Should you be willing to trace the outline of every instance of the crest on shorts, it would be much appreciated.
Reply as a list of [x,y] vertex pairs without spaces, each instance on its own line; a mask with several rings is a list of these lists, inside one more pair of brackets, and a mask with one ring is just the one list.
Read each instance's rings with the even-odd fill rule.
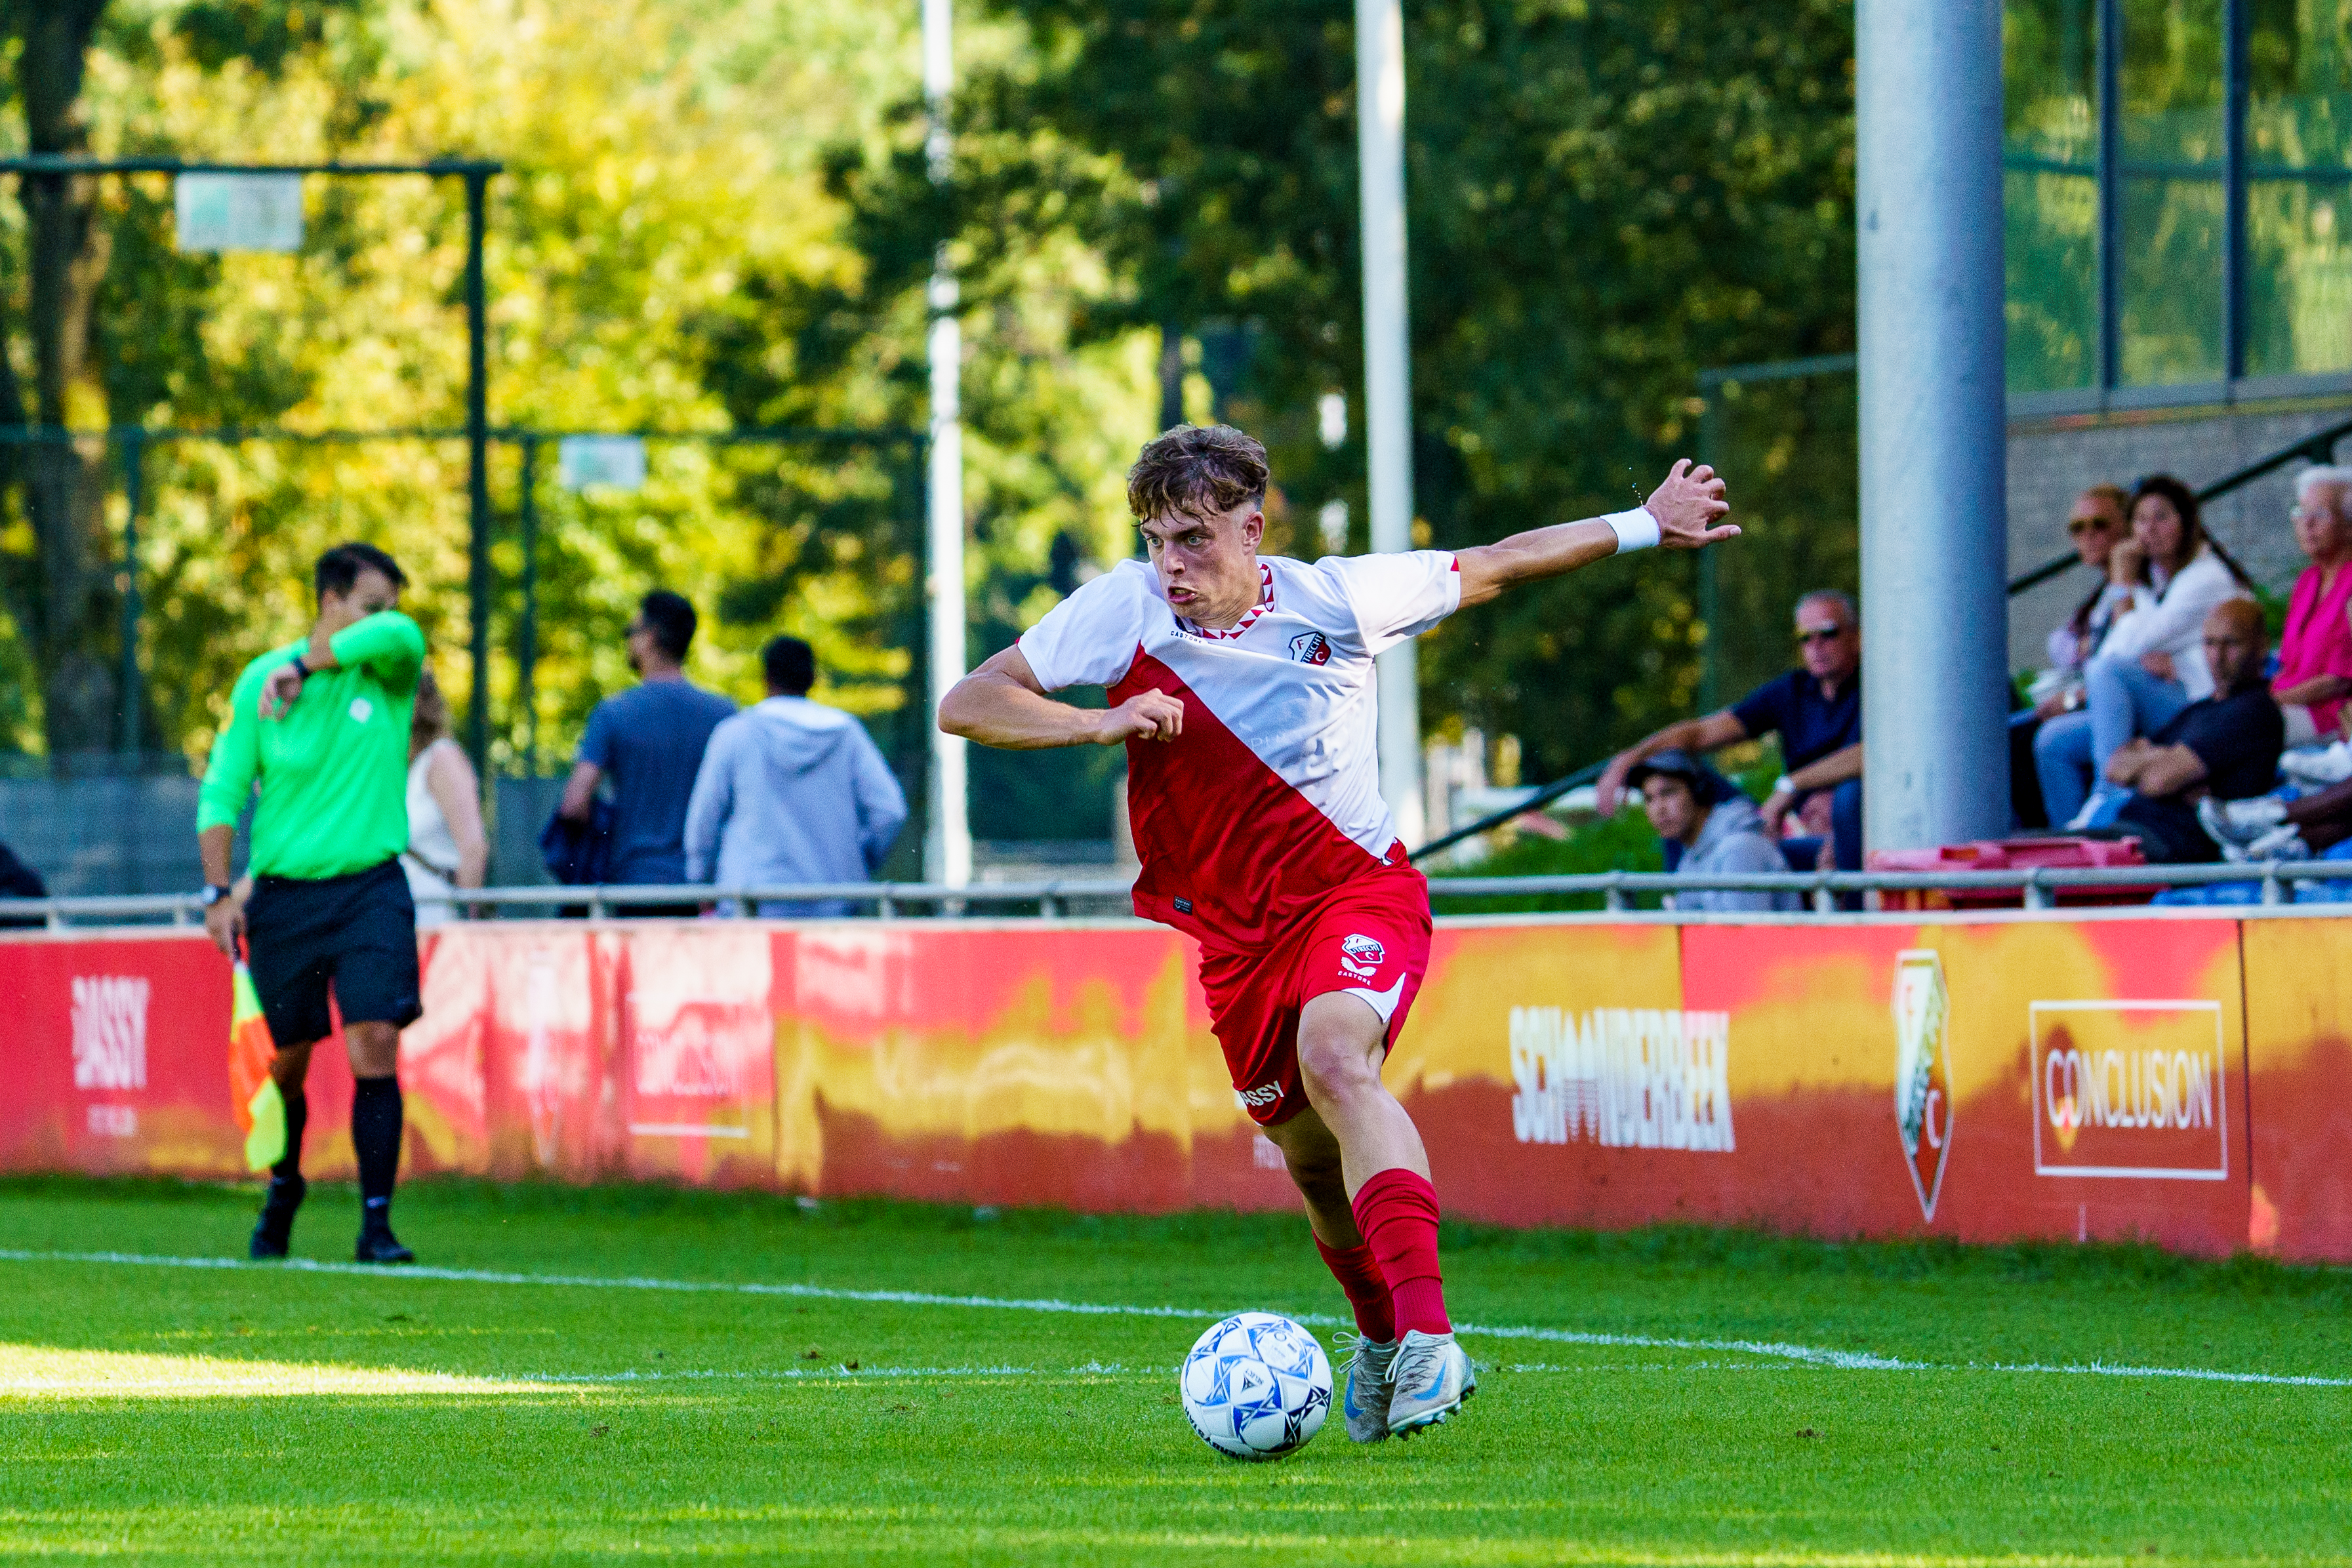
[[1330,656],[1330,647],[1327,639],[1321,632],[1310,631],[1297,634],[1290,640],[1289,648],[1294,660],[1308,665],[1318,666],[1328,664]]
[[1345,936],[1340,943],[1340,966],[1343,971],[1355,977],[1369,980],[1372,978],[1384,957],[1384,946],[1372,936],[1358,934]]

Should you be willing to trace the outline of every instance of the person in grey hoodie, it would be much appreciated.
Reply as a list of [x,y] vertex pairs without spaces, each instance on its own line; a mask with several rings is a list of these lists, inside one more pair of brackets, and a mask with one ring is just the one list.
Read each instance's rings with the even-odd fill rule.
[[[1642,793],[1646,816],[1665,847],[1668,868],[1677,875],[1786,873],[1788,862],[1765,830],[1759,809],[1739,789],[1707,763],[1677,748],[1654,753],[1629,771],[1628,783]],[[1802,908],[1800,894],[1725,890],[1695,890],[1668,895],[1667,906],[1678,912],[1788,912]]]
[[[859,720],[806,698],[816,674],[809,643],[780,635],[761,650],[768,699],[721,722],[712,734],[690,797],[684,832],[688,880],[739,887],[866,882],[878,866],[908,815],[905,795]],[[764,917],[835,917],[849,912],[846,901],[761,901],[756,913]]]

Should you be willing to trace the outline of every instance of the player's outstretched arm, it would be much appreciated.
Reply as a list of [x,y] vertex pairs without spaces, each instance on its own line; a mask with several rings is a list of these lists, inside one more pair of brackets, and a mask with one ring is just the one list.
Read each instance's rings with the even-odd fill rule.
[[[1527,531],[1489,545],[1456,552],[1462,580],[1462,604],[1465,607],[1490,600],[1508,587],[1563,575],[1620,551],[1620,530],[1607,519],[1596,518]],[[1655,522],[1657,544],[1664,548],[1694,549],[1738,536],[1738,527],[1717,524],[1729,511],[1724,482],[1710,467],[1679,460],[1643,507]]]
[[1012,749],[1042,749],[1090,744],[1113,745],[1136,737],[1169,742],[1181,734],[1184,709],[1181,699],[1159,691],[1147,691],[1110,710],[1079,709],[1049,697],[1017,643],[998,653],[957,684],[940,705],[939,724],[943,730],[991,747]]

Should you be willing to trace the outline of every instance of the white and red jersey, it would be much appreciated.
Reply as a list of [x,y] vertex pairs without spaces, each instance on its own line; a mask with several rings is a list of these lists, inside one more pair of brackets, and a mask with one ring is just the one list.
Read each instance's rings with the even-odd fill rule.
[[1114,706],[1152,688],[1178,696],[1185,706],[1182,733],[1175,741],[1129,740],[1129,809],[1141,871],[1133,894],[1138,915],[1185,930],[1215,950],[1260,946],[1335,887],[1404,857],[1379,787],[1374,657],[1386,649],[1428,630],[1460,606],[1459,568],[1450,552],[1420,551],[1319,559],[1261,559],[1261,601],[1233,628],[1208,632],[1181,618],[1164,598],[1153,567],[1130,559],[1082,586],[1019,640],[1023,654],[1045,690],[1102,685]]

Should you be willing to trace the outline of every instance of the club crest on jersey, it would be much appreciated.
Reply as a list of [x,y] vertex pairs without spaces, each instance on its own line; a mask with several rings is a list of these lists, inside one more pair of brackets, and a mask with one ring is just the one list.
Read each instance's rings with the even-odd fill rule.
[[1367,980],[1373,978],[1384,956],[1384,947],[1381,942],[1368,936],[1359,934],[1346,936],[1340,944],[1340,968],[1353,977]]
[[1326,665],[1330,658],[1330,645],[1322,632],[1310,631],[1293,637],[1289,643],[1290,652],[1296,661],[1310,666]]

